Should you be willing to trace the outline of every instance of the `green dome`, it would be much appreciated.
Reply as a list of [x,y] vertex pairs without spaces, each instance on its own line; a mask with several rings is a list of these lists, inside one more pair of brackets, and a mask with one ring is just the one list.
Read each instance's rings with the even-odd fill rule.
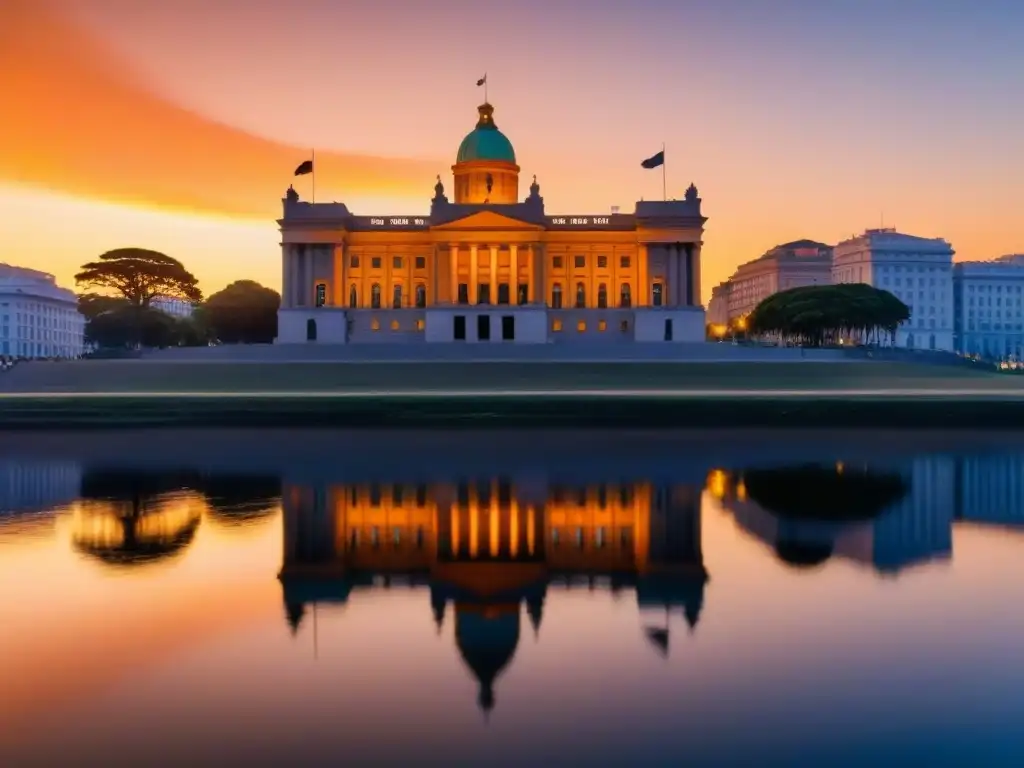
[[493,108],[489,103],[479,106],[479,120],[475,129],[467,135],[460,145],[457,156],[457,163],[479,160],[489,160],[510,162],[514,164],[516,161],[514,149],[510,141],[495,125],[493,119]]

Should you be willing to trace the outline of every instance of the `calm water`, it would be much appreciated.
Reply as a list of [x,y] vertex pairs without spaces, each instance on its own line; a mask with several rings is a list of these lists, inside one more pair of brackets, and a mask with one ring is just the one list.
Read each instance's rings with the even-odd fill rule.
[[7,765],[311,765],[859,765],[863,764],[996,766],[1024,764],[1024,438],[1003,435],[860,435],[377,434],[171,432],[109,435],[0,435],[0,764]]

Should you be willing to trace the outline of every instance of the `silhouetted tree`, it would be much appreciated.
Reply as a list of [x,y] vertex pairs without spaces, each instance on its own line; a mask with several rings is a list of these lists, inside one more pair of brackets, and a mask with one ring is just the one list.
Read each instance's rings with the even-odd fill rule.
[[213,336],[225,343],[272,343],[277,334],[277,312],[280,306],[281,297],[277,292],[249,280],[239,280],[209,297],[201,309]]
[[124,298],[119,296],[109,296],[93,293],[83,293],[78,298],[78,310],[89,322],[101,314],[113,310],[121,309],[131,304]]
[[794,288],[776,293],[763,300],[746,319],[750,333],[771,336],[813,346],[835,343],[844,335],[858,335],[862,340],[877,339],[885,332],[893,341],[898,326],[909,319],[911,310],[890,292],[859,283]]
[[103,253],[97,261],[85,263],[75,277],[76,283],[108,290],[120,295],[135,307],[148,307],[153,297],[162,296],[182,298],[197,303],[202,300],[202,291],[198,288],[197,279],[179,261],[162,253],[140,248],[122,248]]

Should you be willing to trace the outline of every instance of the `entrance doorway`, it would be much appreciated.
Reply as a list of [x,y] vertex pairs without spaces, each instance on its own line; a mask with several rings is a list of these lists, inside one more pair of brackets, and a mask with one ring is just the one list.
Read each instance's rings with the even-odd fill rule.
[[490,316],[481,314],[477,316],[477,337],[479,341],[490,341]]
[[514,341],[515,337],[515,316],[502,316],[502,341]]
[[453,321],[453,339],[459,341],[466,341],[466,316],[454,316]]
[[317,341],[317,327],[315,319],[311,318],[307,320],[306,329],[306,337],[307,341]]
[[665,319],[664,324],[664,340],[669,342],[673,340],[673,323],[672,319]]

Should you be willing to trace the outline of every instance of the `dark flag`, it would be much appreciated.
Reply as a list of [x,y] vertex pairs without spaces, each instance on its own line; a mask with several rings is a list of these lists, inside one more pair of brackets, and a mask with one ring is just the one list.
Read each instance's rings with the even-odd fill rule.
[[477,81],[476,85],[479,87],[484,86],[487,82],[487,76],[485,73],[485,76]]
[[653,169],[664,165],[665,161],[665,152],[663,150],[648,159],[643,160],[641,164],[644,169]]
[[314,169],[313,162],[312,160],[306,160],[299,165],[295,170],[294,175],[296,176],[308,174],[312,173]]

